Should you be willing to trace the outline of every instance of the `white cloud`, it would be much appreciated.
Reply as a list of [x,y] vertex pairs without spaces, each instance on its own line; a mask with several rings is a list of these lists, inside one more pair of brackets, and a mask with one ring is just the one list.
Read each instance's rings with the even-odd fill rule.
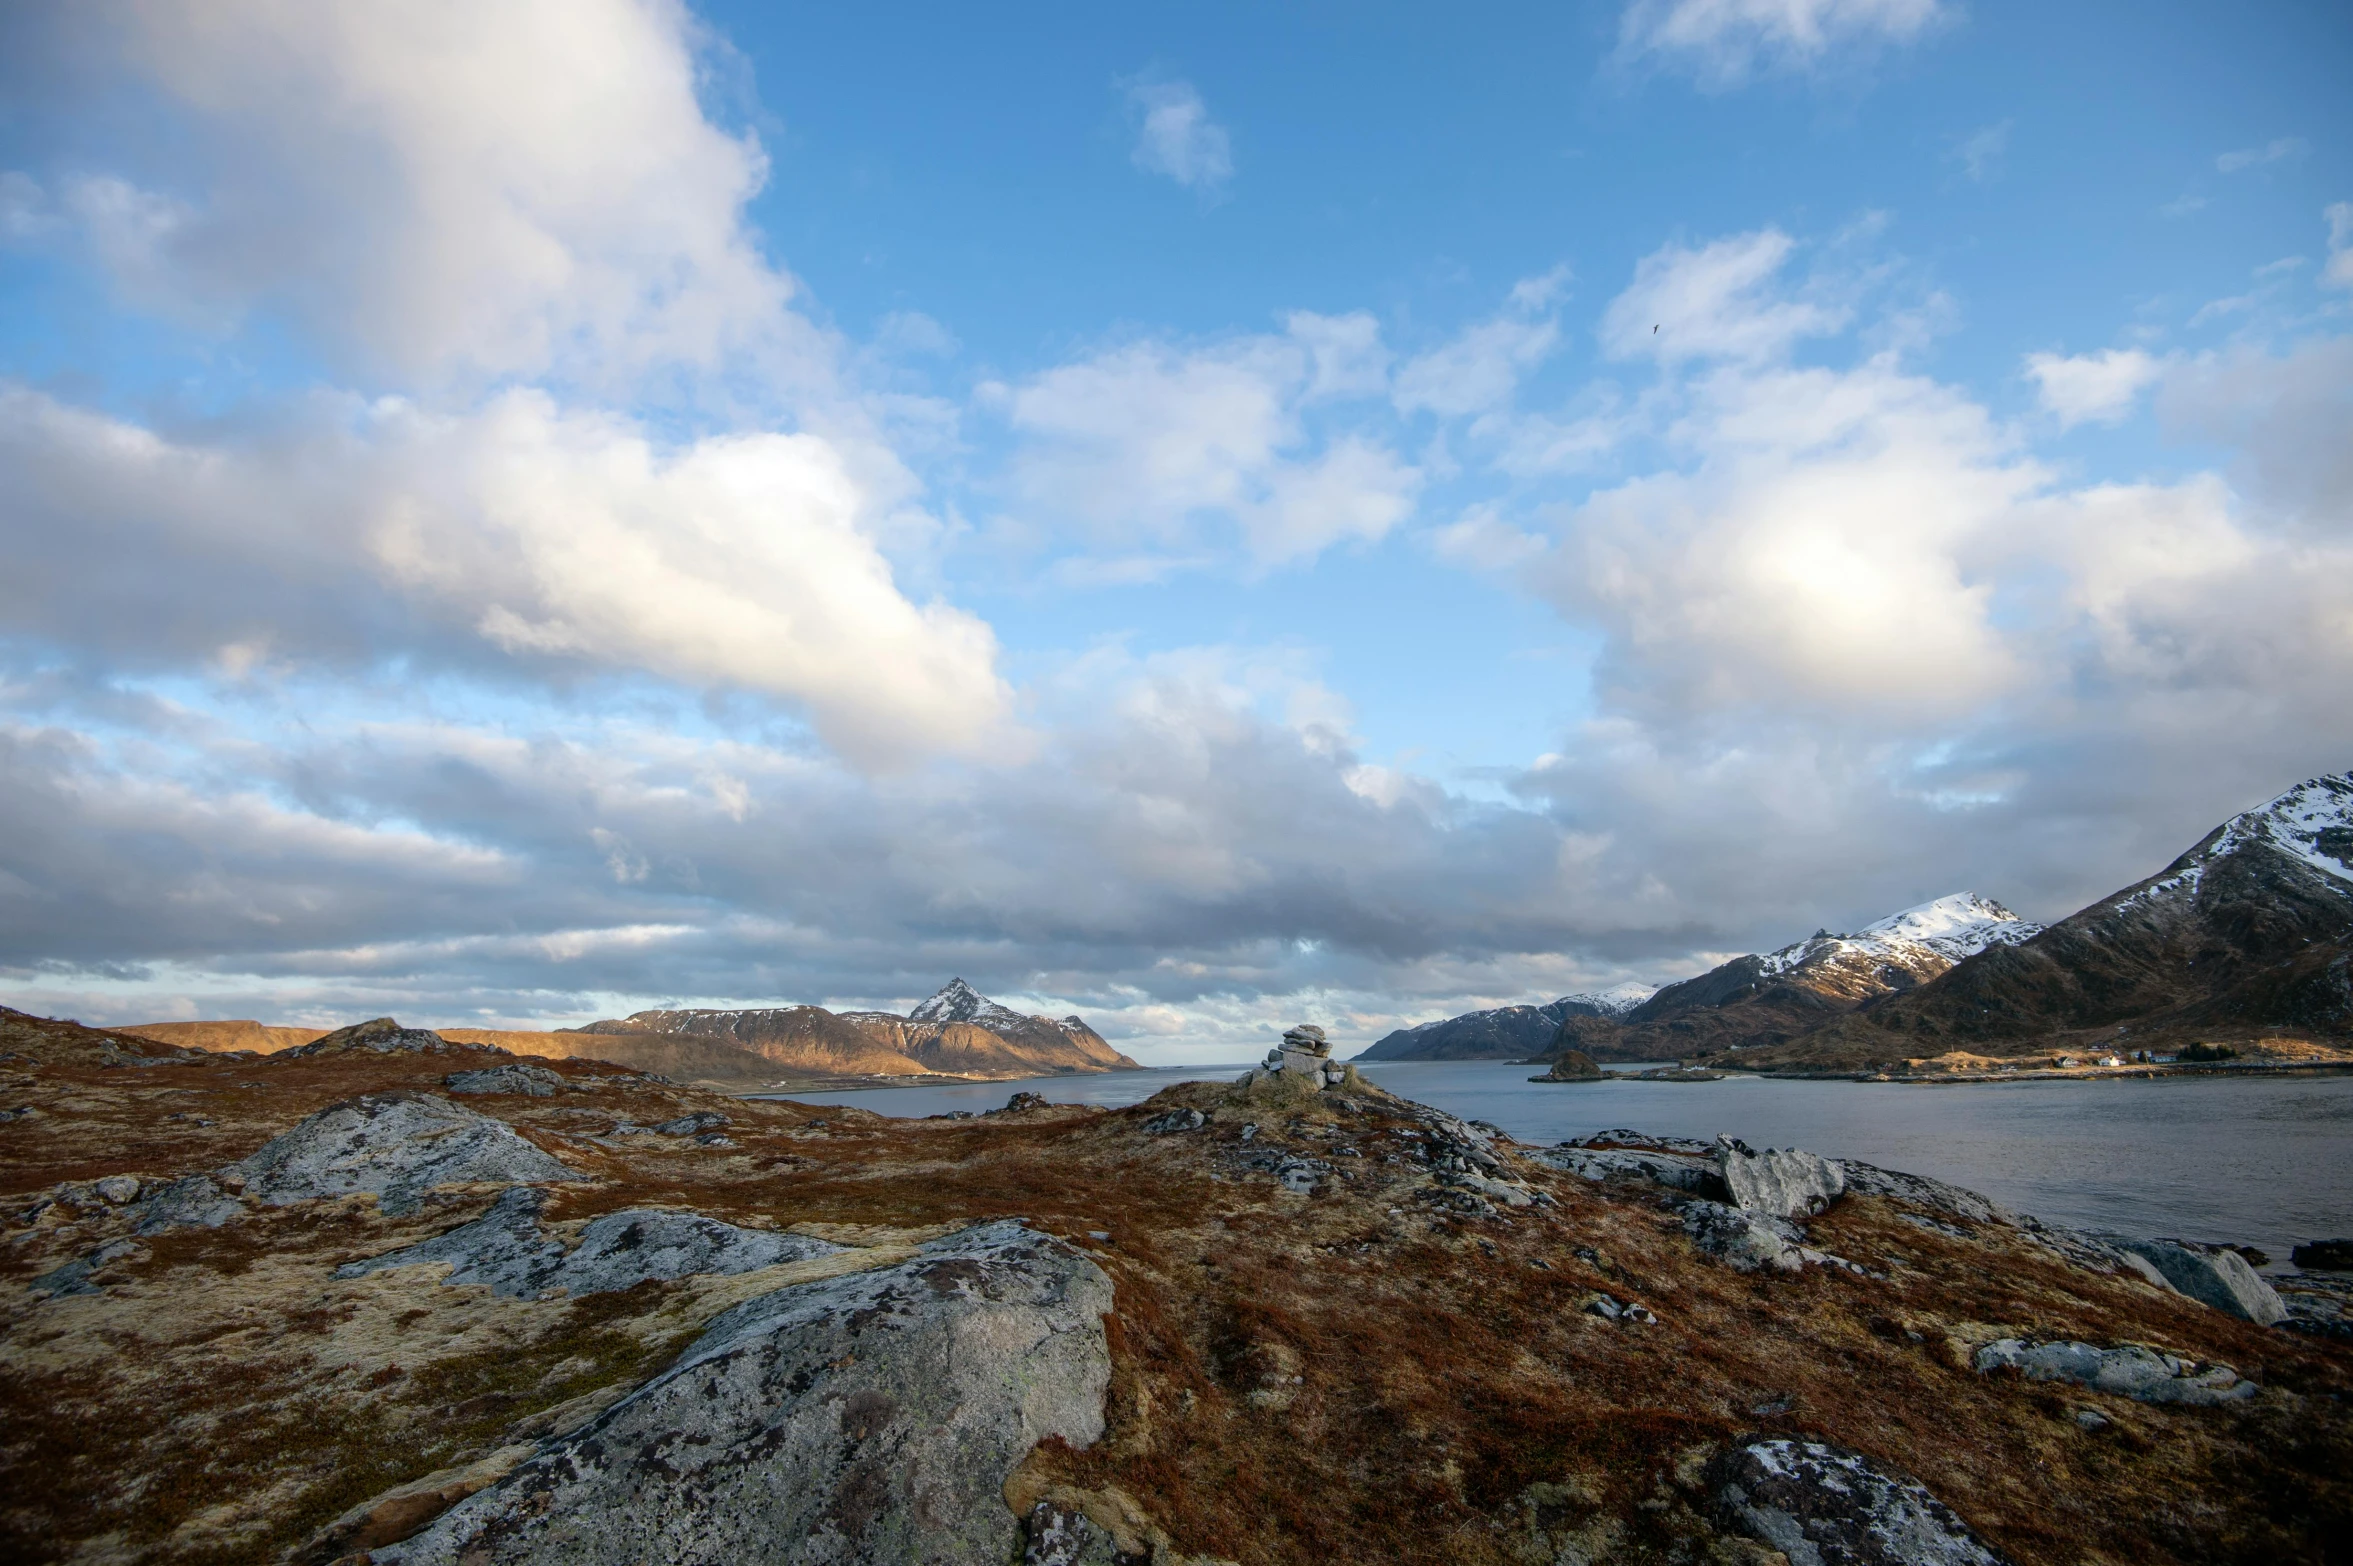
[[2353,203],[2341,202],[2330,205],[2324,215],[2329,228],[2328,257],[2323,276],[2326,283],[2353,289]]
[[2110,350],[2072,357],[2048,352],[2029,353],[2024,362],[2026,371],[2036,382],[2042,407],[2058,418],[2063,429],[2082,422],[2117,423],[2129,414],[2139,393],[2162,375],[2162,361],[2140,349]]
[[1604,349],[1615,358],[1651,356],[1669,364],[1694,359],[1754,361],[1777,357],[1803,338],[1837,331],[1851,316],[1846,307],[1776,292],[1778,277],[1795,243],[1776,228],[1720,239],[1696,250],[1670,244],[1640,261],[1633,282],[1605,310],[1599,332]]
[[2014,122],[2006,119],[1997,123],[1983,127],[1960,141],[1954,150],[1954,155],[1961,163],[1968,177],[1975,182],[1984,183],[1998,172],[1999,163],[2006,151]]
[[1941,0],[1633,0],[1620,19],[1620,50],[1625,56],[1658,55],[1687,67],[1709,86],[1732,85],[1761,70],[1809,70],[1837,53],[1910,42],[1954,15]]
[[1400,411],[1426,410],[1445,418],[1465,418],[1503,408],[1511,399],[1521,379],[1554,351],[1560,338],[1557,317],[1544,313],[1567,284],[1564,268],[1515,284],[1504,312],[1466,328],[1452,340],[1407,362],[1398,370],[1392,395]]
[[242,444],[185,444],[21,390],[0,395],[0,442],[20,490],[0,529],[14,567],[0,593],[0,624],[59,643],[146,663],[228,654],[350,666],[386,657],[653,674],[701,690],[743,689],[803,705],[826,740],[864,762],[982,748],[999,739],[1007,701],[988,626],[952,607],[910,603],[872,540],[892,495],[876,491],[839,446],[812,435],[715,436],[663,451],[625,419],[559,409],[541,392],[511,392],[472,415],[435,415],[396,401],[343,409],[344,423]]
[[2215,159],[2215,167],[2220,173],[2228,174],[2262,166],[2309,151],[2309,144],[2299,137],[2285,137],[2276,139],[2263,146],[2226,152]]
[[1065,519],[1096,542],[1192,545],[1208,522],[1220,518],[1237,532],[1244,552],[1259,567],[1300,559],[1346,539],[1377,539],[1409,514],[1422,475],[1367,433],[1337,434],[1319,446],[1304,414],[1316,398],[1377,391],[1384,354],[1371,318],[1298,315],[1286,336],[1262,335],[1192,350],[1156,340],[1136,343],[1042,373],[1003,394],[1009,420],[1024,439],[1013,460],[1014,481],[1037,515]]
[[1165,176],[1186,187],[1214,193],[1234,172],[1229,133],[1210,119],[1199,91],[1186,81],[1135,81],[1126,84],[1126,97],[1139,134],[1130,158],[1137,168]]
[[263,302],[283,304],[372,369],[398,376],[616,374],[657,362],[707,365],[744,343],[774,344],[806,330],[784,310],[793,285],[760,256],[740,212],[767,172],[758,144],[712,126],[695,98],[694,20],[669,0],[533,0],[490,6],[434,0],[418,5],[305,4],[282,0],[164,0],[93,8],[83,21],[190,117],[181,145],[197,172],[186,189],[148,189],[112,174],[86,184],[80,203],[104,257],[139,295],[208,318]]

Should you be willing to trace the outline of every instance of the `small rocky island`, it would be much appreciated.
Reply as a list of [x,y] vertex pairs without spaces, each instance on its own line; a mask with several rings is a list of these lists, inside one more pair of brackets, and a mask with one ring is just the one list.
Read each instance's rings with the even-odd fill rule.
[[2353,1343],[2326,1277],[2284,1295],[2227,1246],[2074,1233],[1933,1180],[1806,1152],[1617,1132],[1536,1148],[1370,1086],[1304,1026],[1240,1081],[1189,1082],[1119,1111],[1052,1105],[1026,1091],[987,1116],[896,1121],[853,1109],[734,1099],[591,1058],[528,1058],[381,1020],[274,1053],[207,1052],[0,1010],[0,1186],[7,1222],[0,1310],[0,1555],[25,1562],[560,1563],[1496,1563],[2265,1563],[2337,1560],[2353,1530]]

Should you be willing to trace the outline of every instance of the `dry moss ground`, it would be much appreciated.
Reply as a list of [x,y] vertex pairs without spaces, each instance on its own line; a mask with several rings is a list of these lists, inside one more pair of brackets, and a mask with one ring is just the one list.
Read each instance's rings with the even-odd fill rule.
[[[1724,1441],[1755,1430],[1828,1438],[1915,1475],[2018,1563],[2287,1562],[2343,1560],[2353,1537],[2353,1364],[2343,1346],[2252,1327],[2136,1283],[2074,1269],[2005,1227],[1958,1238],[1921,1229],[1876,1199],[1849,1199],[1814,1225],[1815,1244],[1886,1275],[1742,1276],[1700,1256],[1652,1191],[1587,1183],[1504,1151],[1553,1205],[1464,1218],[1434,1205],[1410,1107],[1371,1089],[1307,1100],[1246,1100],[1220,1084],[1187,1084],[1129,1111],[1033,1110],[970,1121],[894,1121],[842,1108],[730,1100],[560,1060],[579,1092],[473,1100],[587,1176],[549,1204],[559,1225],[631,1205],[684,1206],[738,1223],[804,1228],[863,1248],[828,1269],[890,1259],[940,1226],[1017,1215],[1090,1251],[1117,1284],[1108,1433],[1089,1451],[1040,1450],[1018,1482],[1082,1496],[1188,1554],[1251,1563],[1340,1560],[1484,1562],[1765,1558],[1709,1528],[1696,1472]],[[356,1503],[578,1417],[661,1366],[719,1308],[798,1274],[693,1280],[573,1301],[497,1299],[420,1267],[337,1281],[334,1267],[440,1232],[485,1210],[490,1191],[445,1191],[407,1219],[386,1219],[367,1198],[251,1212],[221,1229],[159,1234],[99,1273],[104,1295],[41,1301],[24,1283],[130,1227],[97,1198],[36,1208],[62,1184],[126,1172],[153,1180],[221,1166],[332,1101],[396,1086],[429,1087],[476,1056],[199,1057],[183,1064],[106,1065],[132,1046],[65,1025],[0,1019],[0,1107],[42,1111],[0,1127],[0,1193],[11,1221],[0,1263],[0,1556],[30,1561],[247,1561],[279,1558]],[[1968,1346],[1998,1332],[2160,1344],[2263,1382],[2248,1404],[2167,1409],[1968,1371]],[[602,1133],[701,1107],[729,1114],[734,1147]],[[1285,1194],[1264,1165],[1284,1153],[1321,1159],[1333,1172],[1315,1196]],[[1598,1291],[1650,1306],[1656,1325],[1619,1325],[1583,1309]],[[1150,1136],[1143,1121],[1179,1103],[1211,1114],[1201,1131]],[[2111,1421],[2095,1435],[2074,1417],[2089,1405]]]

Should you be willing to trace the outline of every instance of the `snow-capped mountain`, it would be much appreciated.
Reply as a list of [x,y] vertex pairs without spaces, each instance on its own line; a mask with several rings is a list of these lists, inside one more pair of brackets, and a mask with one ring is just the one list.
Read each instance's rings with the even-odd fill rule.
[[1801,1045],[1824,1061],[1930,1058],[1955,1050],[1992,1054],[2025,1054],[2066,1041],[2079,1048],[2290,1039],[2340,1044],[2353,1036],[2353,774],[2316,777],[2224,822],[2157,874],[2084,908],[2026,942],[1991,944],[1936,980],[1837,1021]]
[[958,976],[952,979],[935,994],[910,1010],[907,1020],[920,1023],[967,1023],[993,1029],[1003,1025],[1017,1026],[1031,1019],[981,995]]
[[1993,945],[2017,945],[2040,933],[2042,926],[2023,920],[1999,903],[1967,890],[1941,897],[1874,922],[1851,935],[1821,934],[1754,958],[1760,976],[1796,976],[1857,1000],[1926,980]]
[[1621,1018],[1648,1001],[1657,991],[1660,986],[1629,981],[1605,990],[1575,992],[1559,997],[1551,1006],[1565,1012],[1580,1008],[1590,1008],[1593,1014],[1611,1018]]

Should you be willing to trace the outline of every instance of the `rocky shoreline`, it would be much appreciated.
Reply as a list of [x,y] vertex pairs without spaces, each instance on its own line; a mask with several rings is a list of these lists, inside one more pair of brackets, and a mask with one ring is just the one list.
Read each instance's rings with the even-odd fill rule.
[[0,1243],[0,1550],[30,1562],[1157,1562],[1822,1562],[2324,1561],[2353,1525],[2353,1356],[2333,1275],[2275,1289],[2230,1248],[2073,1232],[1926,1178],[1796,1151],[1612,1132],[1540,1148],[1382,1091],[1301,1034],[1240,1081],[1184,1082],[1123,1110],[1046,1105],[1032,1093],[974,1118],[897,1121],[850,1108],[731,1098],[581,1060],[526,1060],[391,1027],[268,1058],[216,1056],[0,1013],[6,1231]]

